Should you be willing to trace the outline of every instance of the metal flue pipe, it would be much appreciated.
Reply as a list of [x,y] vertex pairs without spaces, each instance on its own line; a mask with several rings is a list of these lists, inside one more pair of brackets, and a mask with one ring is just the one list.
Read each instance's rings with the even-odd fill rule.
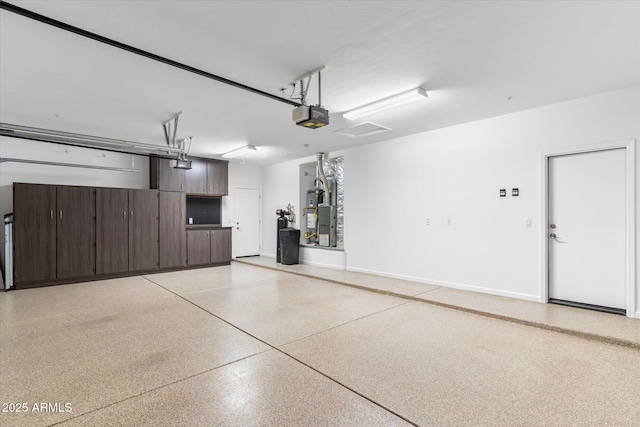
[[324,153],[318,152],[317,154],[316,152],[318,164],[317,165],[317,169],[320,175],[324,190],[324,194],[323,201],[322,205],[330,205],[330,196],[328,184],[326,174],[325,174],[323,165]]

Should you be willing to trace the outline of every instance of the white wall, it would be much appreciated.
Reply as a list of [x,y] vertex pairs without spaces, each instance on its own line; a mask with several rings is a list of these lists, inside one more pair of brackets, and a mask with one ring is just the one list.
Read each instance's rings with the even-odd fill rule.
[[294,160],[273,166],[265,167],[263,173],[263,218],[262,249],[261,254],[267,256],[276,258],[276,250],[277,218],[276,209],[285,209],[289,203],[293,206],[296,213],[296,220],[294,224],[289,224],[290,227],[300,228],[300,215],[301,211],[300,200],[299,176],[300,172],[299,164],[313,161],[314,158],[307,158],[303,161]]
[[[345,245],[347,269],[403,278],[533,300],[541,300],[541,222],[540,165],[541,153],[551,149],[579,146],[625,139],[640,139],[640,87],[633,87],[567,102],[346,150],[328,156],[344,155],[345,169]],[[275,226],[269,213],[278,205],[297,199],[299,164],[314,160],[308,158],[265,168],[265,239],[275,239]],[[498,198],[499,188],[508,188],[508,198]],[[520,197],[510,197],[513,187],[520,189]],[[533,227],[525,227],[526,219],[533,219]],[[640,290],[636,294],[640,311]]]
[[[258,189],[262,194],[262,181],[263,169],[259,167],[254,167],[233,163],[229,163],[228,184],[229,192],[228,196],[222,198],[222,226],[234,226],[236,222],[235,218],[237,210],[243,208],[235,205],[235,192],[237,188],[243,188]],[[235,259],[235,243],[236,229],[232,228],[232,254]]]
[[[19,163],[0,163],[0,212],[2,216],[13,211],[13,182],[69,185],[126,188],[149,188],[149,161],[147,157],[85,148],[5,137],[0,137],[0,157],[99,166],[123,168],[131,168],[138,169],[138,173],[112,171],[80,168]],[[4,244],[0,248],[0,255],[4,272]]]

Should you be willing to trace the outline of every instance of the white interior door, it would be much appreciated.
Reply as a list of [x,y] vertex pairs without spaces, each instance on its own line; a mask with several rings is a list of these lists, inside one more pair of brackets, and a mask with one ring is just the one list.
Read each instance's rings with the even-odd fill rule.
[[235,212],[236,222],[234,230],[234,251],[236,257],[260,255],[260,190],[249,188],[236,188],[234,196],[235,200]]
[[626,259],[626,157],[625,149],[610,150],[549,157],[548,169],[549,197],[548,203],[549,285],[549,299],[606,307],[624,310],[626,306],[626,279],[625,275]]

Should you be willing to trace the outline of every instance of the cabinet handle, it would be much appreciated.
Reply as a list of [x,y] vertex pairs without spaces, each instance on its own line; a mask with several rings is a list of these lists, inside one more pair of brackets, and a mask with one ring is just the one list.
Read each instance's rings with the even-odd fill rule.
[[50,218],[53,219],[54,215],[54,211],[52,210],[50,210]]
[[63,210],[60,210],[60,219],[63,219]]
[[181,211],[181,218],[183,218],[183,211]]
[[184,184],[181,183],[180,187],[182,191],[184,188]]
[[133,219],[134,217],[134,211],[131,211],[130,214],[130,218]]
[[123,219],[126,219],[126,211],[123,211]]

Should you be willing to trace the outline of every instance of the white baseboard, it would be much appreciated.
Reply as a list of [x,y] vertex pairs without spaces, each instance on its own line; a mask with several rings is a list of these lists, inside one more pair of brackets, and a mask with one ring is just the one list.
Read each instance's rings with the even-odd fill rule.
[[338,270],[345,270],[342,267],[334,264],[328,264],[320,262],[313,261],[309,261],[301,260],[300,263],[306,265],[315,266],[333,269]]
[[260,256],[267,257],[267,258],[271,258],[275,259],[276,258],[276,254],[261,253]]
[[434,285],[461,290],[477,292],[495,295],[524,300],[537,302],[541,302],[541,297],[537,295],[526,294],[501,290],[499,289],[489,288],[472,285],[424,278],[411,276],[387,273],[373,270],[350,267],[348,267],[347,270],[386,277]]

